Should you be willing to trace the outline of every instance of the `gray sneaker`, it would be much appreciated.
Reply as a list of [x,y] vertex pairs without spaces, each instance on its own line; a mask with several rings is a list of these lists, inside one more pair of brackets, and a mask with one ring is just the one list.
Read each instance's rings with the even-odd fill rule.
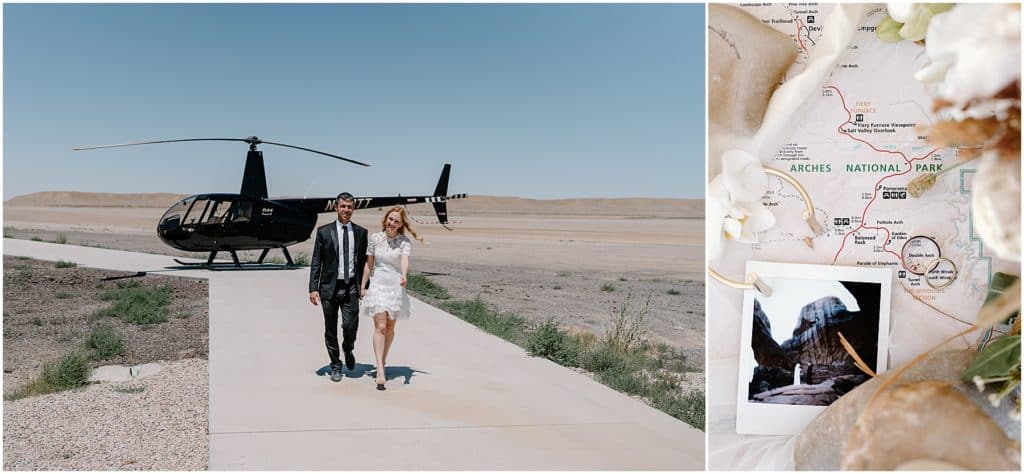
[[342,371],[340,367],[332,367],[331,370],[330,377],[332,382],[340,382],[343,376]]

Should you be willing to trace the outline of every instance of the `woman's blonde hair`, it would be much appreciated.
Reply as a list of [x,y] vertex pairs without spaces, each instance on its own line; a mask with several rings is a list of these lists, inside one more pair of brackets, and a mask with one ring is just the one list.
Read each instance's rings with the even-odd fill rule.
[[405,234],[406,229],[411,236],[422,243],[425,243],[425,240],[419,237],[413,227],[410,225],[408,216],[404,208],[399,206],[396,206],[389,209],[385,212],[381,222],[382,230],[386,232],[387,226],[387,217],[393,212],[398,212],[401,220],[401,226],[398,230],[398,234]]

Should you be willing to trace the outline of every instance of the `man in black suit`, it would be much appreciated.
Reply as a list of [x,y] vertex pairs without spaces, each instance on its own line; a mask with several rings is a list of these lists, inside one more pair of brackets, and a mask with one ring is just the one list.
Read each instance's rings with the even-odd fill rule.
[[353,350],[358,328],[359,298],[359,287],[366,258],[367,242],[367,229],[350,222],[355,206],[354,196],[344,191],[336,197],[337,220],[317,229],[310,267],[309,298],[314,306],[321,305],[324,314],[326,347],[330,358],[331,380],[338,383],[342,378],[342,374],[337,332],[339,309],[342,317],[342,340],[341,349],[344,353],[346,367],[351,371],[355,366]]

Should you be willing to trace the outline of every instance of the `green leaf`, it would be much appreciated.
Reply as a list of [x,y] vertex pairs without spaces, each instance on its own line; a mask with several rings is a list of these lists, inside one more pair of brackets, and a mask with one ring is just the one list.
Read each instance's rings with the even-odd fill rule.
[[922,7],[927,9],[931,12],[933,16],[947,11],[953,8],[955,4],[951,3],[926,3],[921,5]]
[[992,275],[992,279],[985,300],[985,304],[987,304],[994,299],[1003,293],[1015,282],[1020,278],[1018,276],[999,272],[997,272]]
[[899,32],[903,25],[902,23],[897,22],[887,15],[876,27],[876,34],[881,41],[893,43],[901,41],[903,39]]
[[917,8],[899,31],[899,35],[903,38],[912,41],[919,41],[924,39],[927,33],[929,23],[932,17],[932,12],[924,8]]
[[988,327],[1002,322],[1018,314],[1021,306],[1021,289],[1019,279],[997,280],[994,276],[986,302],[982,307],[977,316],[976,323],[979,327]]
[[961,374],[961,379],[970,383],[975,376],[979,376],[983,378],[989,378],[1008,375],[1015,368],[1019,369],[1021,362],[1021,336],[1003,336],[993,341],[982,351],[978,355],[970,367]]

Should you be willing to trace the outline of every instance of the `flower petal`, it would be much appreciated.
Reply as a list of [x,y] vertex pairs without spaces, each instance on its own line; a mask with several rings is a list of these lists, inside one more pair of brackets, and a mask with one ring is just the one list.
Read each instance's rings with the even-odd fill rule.
[[886,6],[889,16],[895,21],[899,23],[906,23],[913,13],[920,8],[919,4],[911,3],[889,2]]
[[762,196],[768,189],[768,179],[760,161],[754,155],[738,149],[733,149],[724,153],[722,158],[723,166],[723,179],[725,187],[730,194],[730,199],[734,202],[739,201],[758,202]]

